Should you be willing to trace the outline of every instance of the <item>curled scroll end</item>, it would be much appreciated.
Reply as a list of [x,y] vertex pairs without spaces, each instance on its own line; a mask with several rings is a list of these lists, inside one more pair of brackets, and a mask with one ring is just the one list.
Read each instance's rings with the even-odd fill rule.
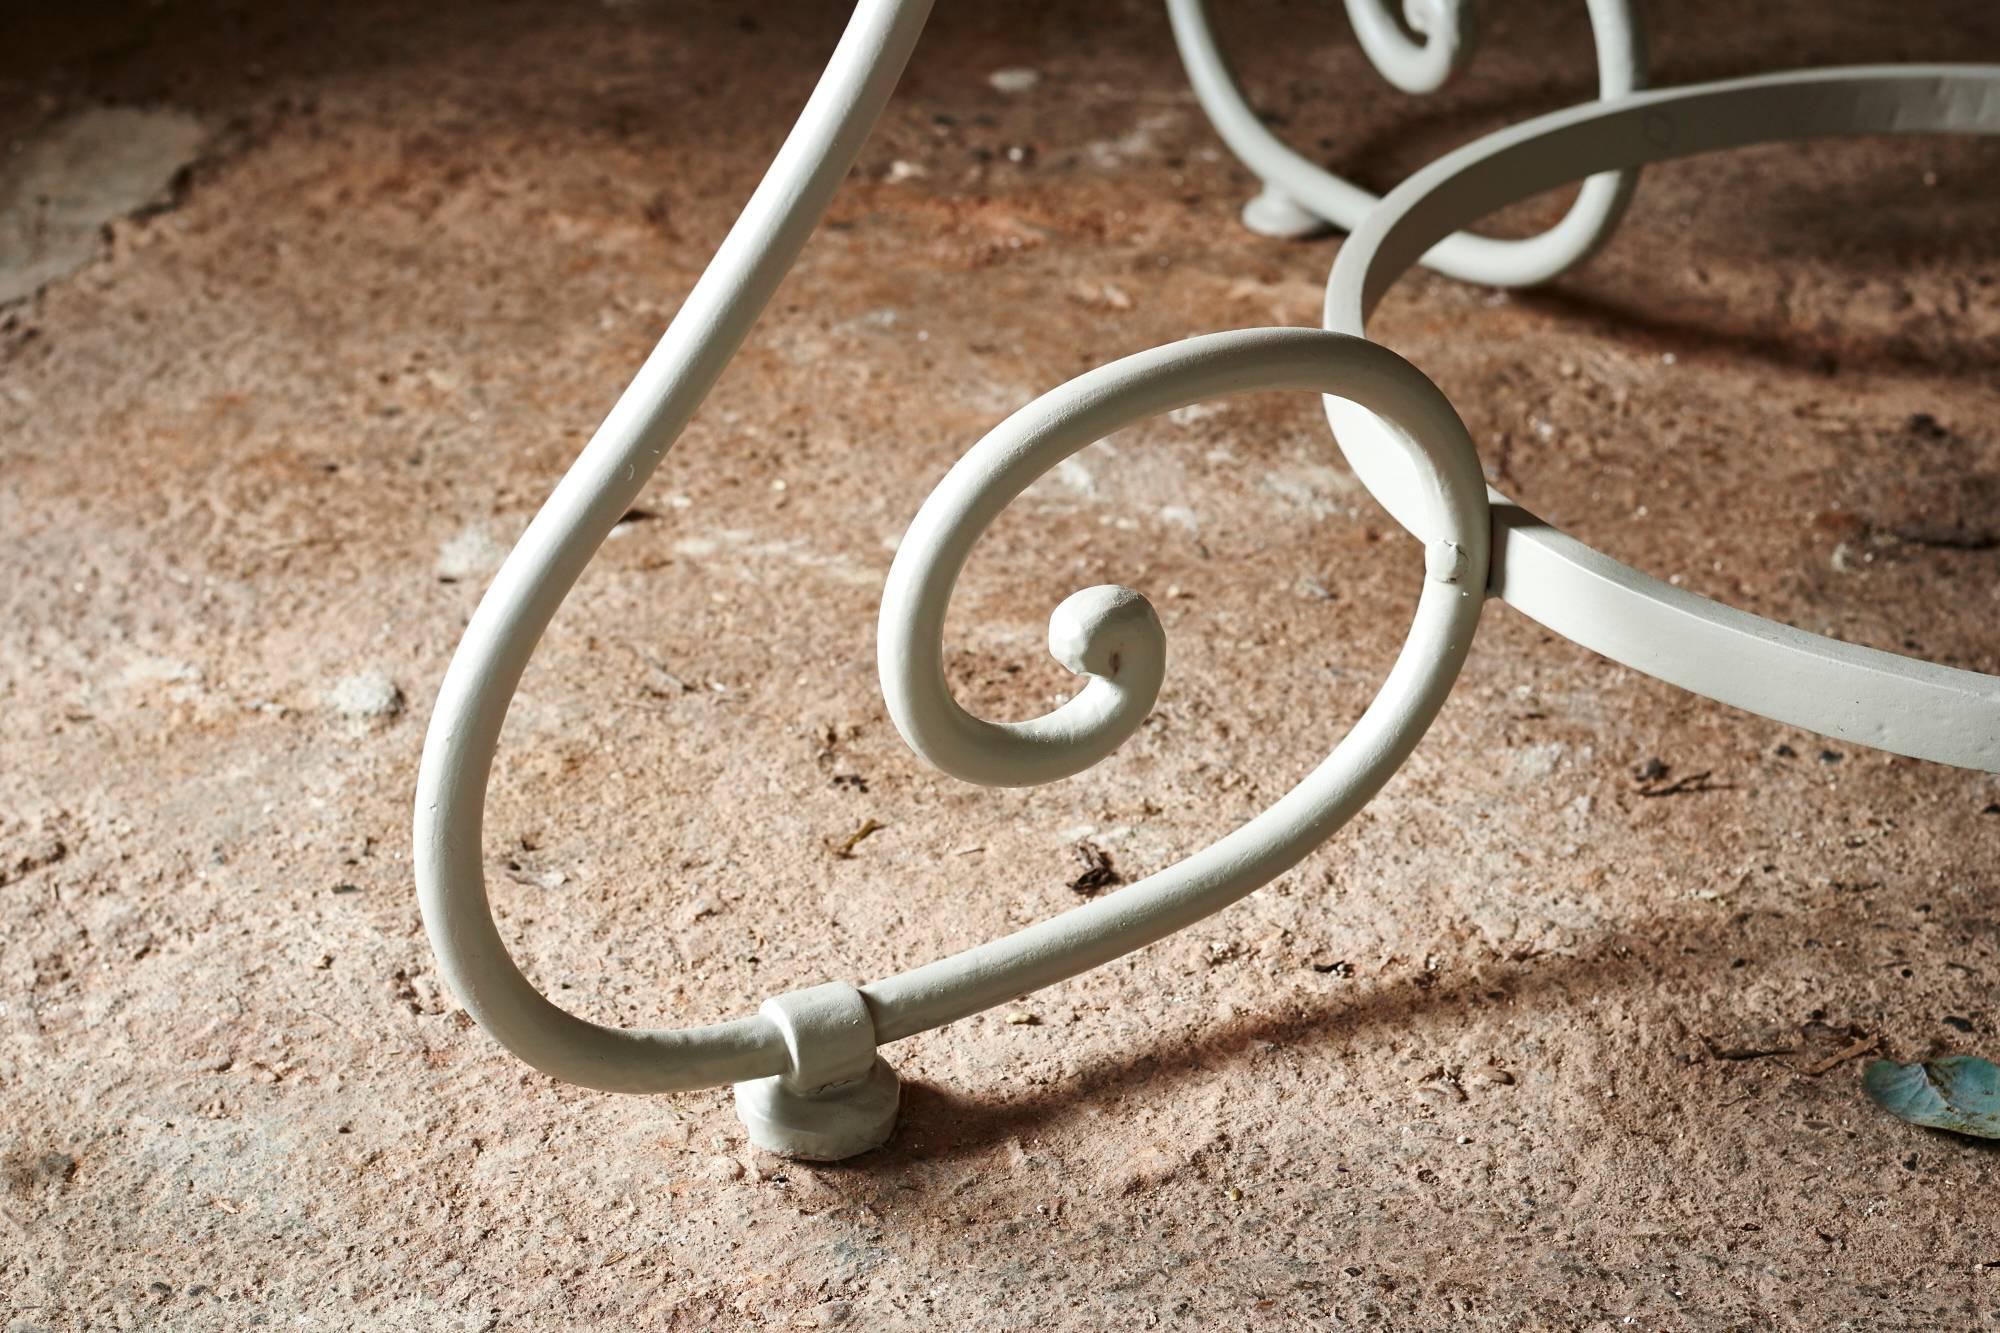
[[1403,0],[1403,24],[1423,40],[1414,42],[1390,14],[1382,0],[1347,0],[1348,14],[1366,54],[1382,76],[1406,94],[1432,93],[1444,85],[1470,58],[1474,44],[1462,0]]
[[1165,634],[1152,604],[1136,590],[1116,585],[1102,585],[1075,592],[1055,609],[1049,621],[1049,647],[1052,655],[1070,671],[1142,690],[1149,679],[1153,683],[1143,705],[1150,708],[1164,674]]
[[1412,31],[1433,41],[1443,42],[1454,48],[1459,44],[1461,29],[1460,18],[1461,8],[1457,0],[1406,0],[1403,7],[1405,22]]

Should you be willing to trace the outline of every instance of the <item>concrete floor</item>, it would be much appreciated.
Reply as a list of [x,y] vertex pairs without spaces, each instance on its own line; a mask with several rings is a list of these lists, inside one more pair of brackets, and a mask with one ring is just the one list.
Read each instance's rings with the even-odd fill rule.
[[[0,19],[0,171],[56,170],[93,107],[143,112],[151,147],[101,190],[126,216],[86,228],[72,267],[0,315],[0,1328],[797,1328],[1967,1329],[2000,1320],[1994,1153],[1886,1118],[1861,1096],[1863,1053],[1995,1052],[2000,781],[1827,743],[1635,677],[1493,606],[1456,695],[1414,758],[1356,823],[1294,874],[1171,941],[1005,1009],[894,1046],[908,1113],[890,1148],[840,1168],[787,1165],[746,1146],[723,1090],[640,1100],[554,1085],[499,1050],[441,993],[416,913],[406,848],[414,768],[433,689],[486,577],[649,347],[763,168],[836,36],[838,7],[524,3],[280,6],[195,2],[48,6]],[[967,573],[949,639],[960,696],[992,717],[1040,711],[1065,688],[1040,646],[1048,610],[1077,586],[1131,581],[1164,607],[1173,659],[1157,717],[1123,754],[1078,780],[1025,793],[976,790],[930,772],[895,737],[874,686],[874,612],[893,542],[943,469],[1004,413],[1089,365],[1197,330],[1315,320],[1334,243],[1259,240],[1234,223],[1247,183],[1192,104],[1155,5],[945,6],[831,217],[714,396],[560,616],[513,709],[488,823],[495,902],[525,968],[562,1003],[601,1020],[679,1024],[738,1015],[786,987],[896,971],[1066,907],[1086,844],[1134,879],[1203,846],[1267,804],[1331,746],[1391,660],[1416,591],[1418,552],[1352,482],[1308,396],[1246,396],[1120,433],[1011,509]],[[1991,143],[1854,141],[1746,152],[1652,169],[1616,242],[1552,289],[1515,297],[1417,276],[1390,295],[1375,330],[1445,386],[1505,488],[1618,556],[1765,615],[1984,671],[2000,670],[2000,245]],[[1332,6],[1230,5],[1225,32],[1255,94],[1302,149],[1380,185],[1475,134],[1591,91],[1581,5],[1493,5],[1484,54],[1449,92],[1420,102],[1383,91]],[[2000,58],[2000,11],[1984,0],[1753,7],[1689,0],[1651,15],[1658,83],[1822,62]],[[1703,790],[1647,799],[1637,774],[1654,759]],[[1015,66],[1042,77],[1009,94],[987,76]],[[1501,222],[1539,226],[1559,197]]]

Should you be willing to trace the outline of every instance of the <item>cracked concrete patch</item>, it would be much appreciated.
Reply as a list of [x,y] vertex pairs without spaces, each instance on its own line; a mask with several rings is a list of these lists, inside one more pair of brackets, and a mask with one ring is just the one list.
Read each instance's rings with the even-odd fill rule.
[[84,267],[99,254],[105,225],[112,221],[170,203],[174,182],[198,154],[206,132],[198,119],[179,111],[97,106],[67,118],[21,148],[0,167],[0,306],[22,300]]

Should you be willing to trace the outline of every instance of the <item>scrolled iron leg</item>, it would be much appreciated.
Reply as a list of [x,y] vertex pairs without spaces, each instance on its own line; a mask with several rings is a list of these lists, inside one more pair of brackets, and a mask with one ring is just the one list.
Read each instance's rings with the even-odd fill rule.
[[[1241,211],[1245,227],[1262,235],[1295,238],[1334,228],[1355,231],[1380,201],[1379,197],[1296,152],[1273,132],[1245,94],[1223,54],[1208,13],[1210,0],[1165,0],[1170,24],[1195,97],[1225,145],[1261,182],[1261,191]],[[1443,237],[1420,261],[1435,272],[1484,285],[1525,287],[1554,278],[1590,254],[1611,234],[1628,203],[1637,174],[1629,170],[1590,179],[1559,223],[1537,235],[1507,240],[1463,232]],[[1347,13],[1368,59],[1389,82],[1405,93],[1420,94],[1439,90],[1472,55],[1478,28],[1466,0],[1406,0],[1405,21],[1423,40],[1412,40],[1381,0],[1346,0]],[[1629,0],[1585,0],[1599,69],[1600,97],[1615,100],[1644,85],[1643,40]],[[1306,218],[1325,224],[1307,230]]]

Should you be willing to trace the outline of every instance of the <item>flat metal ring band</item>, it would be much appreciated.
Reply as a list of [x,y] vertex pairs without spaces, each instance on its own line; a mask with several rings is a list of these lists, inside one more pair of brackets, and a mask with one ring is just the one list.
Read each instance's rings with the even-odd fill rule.
[[[1791,725],[1892,753],[2000,773],[2000,678],[1830,639],[1735,609],[1644,574],[1578,541],[1496,491],[1490,491],[1494,528],[1489,590],[1543,625],[1611,659],[1704,696]],[[1766,142],[1852,134],[2000,134],[2000,65],[1900,65],[1803,71],[1641,93],[1547,115],[1486,137],[1444,157],[1400,185],[1342,247],[1329,278],[1323,323],[1329,329],[1358,335],[1382,294],[1439,240],[1500,207],[1605,170]],[[1351,404],[1327,398],[1326,410],[1341,448],[1362,482],[1404,527],[1428,540],[1441,521],[1383,436],[1394,428]]]

